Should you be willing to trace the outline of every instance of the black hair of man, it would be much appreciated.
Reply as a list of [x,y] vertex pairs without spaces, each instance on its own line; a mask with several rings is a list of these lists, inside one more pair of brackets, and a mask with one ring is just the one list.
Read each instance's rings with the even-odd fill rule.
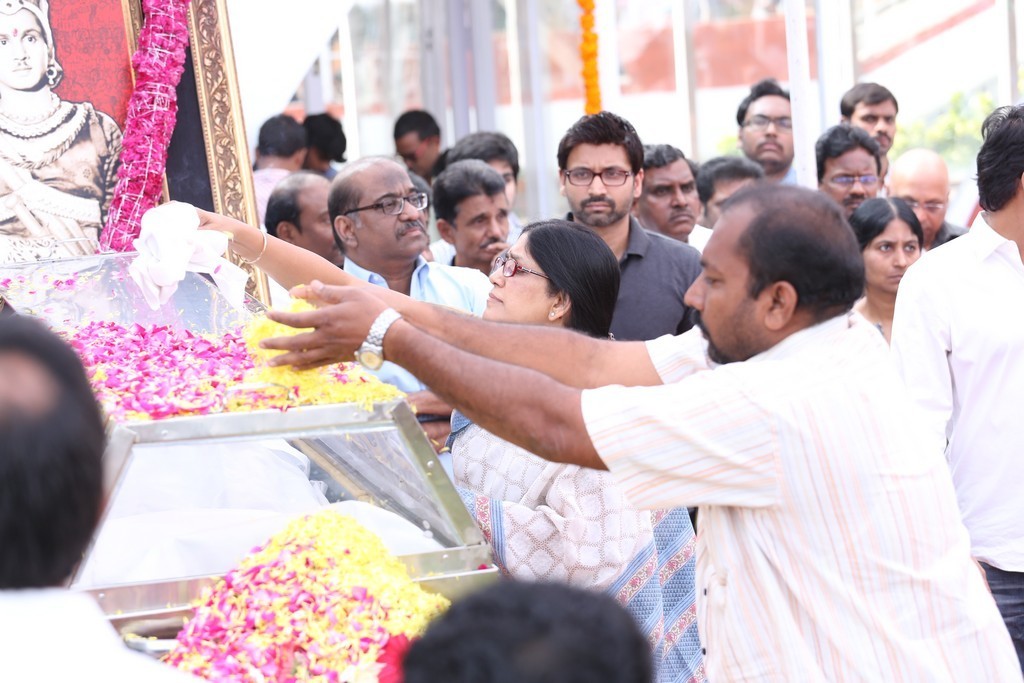
[[403,665],[405,683],[615,683],[651,683],[653,669],[651,649],[626,610],[609,596],[565,585],[502,581],[454,602],[449,610],[430,624],[422,637],[412,643]]
[[502,133],[494,131],[479,131],[467,135],[462,138],[446,152],[446,162],[450,164],[467,159],[476,159],[489,163],[495,161],[503,161],[511,167],[513,175],[518,178],[520,170],[518,150],[510,138]]
[[411,132],[415,132],[421,140],[440,135],[441,131],[437,122],[429,112],[422,110],[409,110],[400,115],[396,121],[394,128],[393,137],[396,141]]
[[817,140],[815,146],[818,183],[823,180],[825,172],[825,161],[839,157],[852,149],[863,148],[874,157],[876,164],[876,171],[880,176],[882,167],[882,155],[880,146],[867,132],[860,128],[846,124],[839,124],[826,130]]
[[865,200],[853,213],[849,218],[849,222],[854,232],[862,251],[896,219],[901,220],[908,225],[918,242],[919,249],[924,247],[924,236],[922,227],[915,213],[905,201],[899,198],[885,198],[877,197]]
[[995,212],[1003,209],[1014,197],[1019,189],[1021,178],[1024,172],[1024,105],[1011,105],[997,108],[982,123],[982,134],[983,142],[977,156],[977,181],[980,206],[987,211]]
[[321,158],[325,160],[340,162],[345,161],[345,154],[347,147],[347,139],[340,121],[326,112],[307,116],[302,124],[307,133],[309,147],[317,150]]
[[301,207],[299,203],[299,194],[310,184],[324,177],[312,171],[298,171],[288,175],[275,187],[268,200],[264,223],[268,234],[278,238],[278,226],[283,222],[292,223],[298,231],[302,233],[302,227],[300,221]]
[[569,128],[559,143],[557,154],[559,169],[563,172],[567,170],[568,158],[573,149],[582,144],[599,145],[611,144],[620,146],[625,149],[632,173],[636,174],[643,168],[644,148],[640,138],[635,129],[629,121],[611,112],[603,111],[596,114],[583,116]]
[[555,219],[528,224],[523,230],[523,234],[529,234],[526,248],[529,254],[547,276],[548,294],[552,297],[562,292],[571,302],[565,327],[599,338],[608,338],[621,280],[621,269],[614,254],[601,237],[591,229],[578,223]]
[[667,144],[644,144],[643,169],[646,171],[652,169],[663,168],[679,160],[687,160],[685,154],[675,146]]
[[868,82],[866,83],[859,83],[845,93],[840,101],[840,109],[842,117],[848,119],[852,117],[858,104],[862,103],[869,106],[880,104],[890,100],[898,113],[898,102],[890,90],[876,83]]
[[39,406],[0,395],[0,570],[0,590],[54,587],[64,584],[82,558],[98,523],[103,497],[103,455],[105,440],[103,419],[81,362],[73,350],[35,319],[13,315],[0,324],[0,356],[17,357],[42,369],[54,384]]
[[745,122],[747,112],[752,103],[763,97],[770,96],[778,96],[790,101],[790,91],[784,90],[774,78],[766,78],[754,84],[748,94],[740,103],[738,108],[736,117],[738,125],[742,126]]
[[292,117],[284,114],[280,114],[272,117],[263,123],[259,130],[258,137],[257,151],[261,156],[290,157],[308,146],[308,136],[305,128]]
[[764,178],[764,170],[760,165],[744,156],[721,156],[710,159],[700,166],[700,173],[696,177],[697,190],[701,204],[705,207],[715,193],[715,189],[718,183],[750,179],[756,181]]
[[739,191],[723,204],[722,213],[747,205],[754,210],[751,222],[738,240],[738,248],[749,265],[749,296],[755,297],[771,284],[782,281],[790,283],[798,293],[797,310],[809,311],[817,323],[848,311],[864,292],[864,262],[858,242],[839,205],[823,193],[800,187],[756,184]]
[[475,159],[468,159],[450,164],[433,182],[433,204],[435,215],[438,220],[444,220],[453,225],[458,214],[459,205],[466,199],[480,195],[491,197],[505,194],[505,182],[497,171],[483,161]]

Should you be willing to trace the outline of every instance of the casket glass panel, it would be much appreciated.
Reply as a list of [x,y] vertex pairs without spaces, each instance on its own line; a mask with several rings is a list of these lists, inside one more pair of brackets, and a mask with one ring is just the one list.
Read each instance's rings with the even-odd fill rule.
[[[145,634],[176,631],[199,592],[295,516],[330,506],[352,515],[379,535],[422,585],[454,597],[496,576],[490,552],[406,402],[399,401],[373,405],[369,410],[354,404],[306,406],[283,411],[237,412],[111,425],[105,460],[107,500],[97,535],[71,582],[75,588],[91,591],[118,628]],[[16,311],[41,317],[56,329],[95,322],[168,326],[200,333],[223,334],[246,322],[261,304],[248,297],[242,307],[232,306],[211,282],[189,272],[169,302],[153,312],[128,274],[132,254],[110,254],[0,267],[0,292]]]

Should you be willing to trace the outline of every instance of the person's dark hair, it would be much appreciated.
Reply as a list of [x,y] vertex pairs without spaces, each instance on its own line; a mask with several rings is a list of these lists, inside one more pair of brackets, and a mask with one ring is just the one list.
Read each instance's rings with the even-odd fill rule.
[[876,162],[876,172],[881,175],[882,161],[881,147],[867,132],[860,128],[846,124],[839,124],[826,130],[817,140],[815,146],[818,183],[823,180],[825,172],[825,161],[835,159],[849,151],[858,148],[863,148],[873,156]]
[[703,163],[700,167],[700,172],[696,177],[697,190],[702,205],[706,207],[707,203],[714,194],[717,183],[748,179],[759,180],[764,178],[764,170],[760,165],[744,156],[722,156],[713,158]]
[[747,261],[750,273],[749,294],[754,298],[772,283],[783,281],[791,283],[798,295],[797,309],[809,311],[818,322],[849,310],[864,291],[864,264],[858,242],[840,207],[824,193],[794,186],[756,184],[739,191],[723,204],[722,213],[749,205],[755,214],[738,241],[738,249]]
[[767,96],[777,96],[790,100],[790,91],[784,90],[774,78],[766,78],[754,84],[748,94],[740,103],[738,108],[736,117],[738,125],[742,126],[745,122],[747,112],[752,103],[761,98]]
[[0,571],[0,590],[53,587],[65,582],[83,556],[98,523],[103,497],[103,455],[105,440],[103,419],[81,362],[73,350],[35,319],[12,315],[0,323],[0,355],[20,355],[44,368],[56,387],[39,408],[0,398]]
[[604,241],[592,230],[577,223],[555,219],[528,224],[523,230],[523,234],[529,234],[528,252],[548,277],[548,293],[553,296],[561,291],[567,295],[571,304],[566,322],[567,327],[595,337],[609,336],[612,318],[618,295],[621,273],[617,259]]
[[560,141],[557,152],[557,161],[561,171],[567,170],[568,157],[574,148],[582,144],[600,145],[609,144],[621,146],[625,149],[632,173],[636,174],[643,168],[644,148],[639,136],[630,122],[614,113],[603,111],[597,114],[583,116],[569,128]]
[[518,178],[520,170],[518,151],[511,139],[499,132],[489,131],[481,131],[468,134],[462,138],[452,147],[448,150],[446,160],[448,164],[469,159],[477,159],[488,163],[494,161],[503,161],[509,164],[515,177]]
[[987,211],[1000,211],[1016,196],[1024,169],[1024,156],[1021,152],[1024,147],[1024,105],[1010,105],[997,108],[987,117],[982,125],[983,142],[977,156],[977,182],[980,206]]
[[347,148],[347,140],[340,121],[327,113],[306,116],[302,124],[307,133],[309,147],[315,148],[323,159],[342,163],[345,159],[345,152]]
[[393,138],[397,140],[411,132],[416,132],[420,140],[435,136],[440,136],[441,131],[436,120],[429,112],[422,110],[411,110],[403,113],[397,119],[394,127]]
[[278,226],[283,222],[291,222],[300,233],[302,229],[299,219],[301,208],[299,204],[299,195],[307,185],[324,177],[312,171],[298,171],[288,175],[274,188],[268,200],[264,222],[268,234],[278,237]]
[[897,198],[874,198],[864,201],[850,216],[849,221],[862,251],[895,219],[901,220],[908,225],[917,239],[919,247],[923,247],[924,241],[923,230],[917,217],[911,208],[904,200]]
[[561,584],[528,583],[502,581],[454,602],[448,611],[430,624],[422,637],[413,642],[403,662],[405,683],[612,683],[652,683],[653,659],[650,647],[631,616],[612,598],[603,594]]
[[259,130],[258,136],[257,151],[264,156],[289,157],[308,146],[308,137],[305,128],[293,118],[284,114],[280,114],[265,121]]
[[475,159],[468,159],[450,164],[433,182],[433,205],[436,218],[451,223],[455,221],[460,203],[468,198],[481,195],[490,197],[505,193],[505,183],[500,174],[485,162]]
[[663,168],[681,159],[687,159],[684,153],[675,146],[667,144],[646,144],[644,147],[643,168],[645,171],[650,169]]
[[859,83],[845,93],[842,98],[840,104],[841,116],[849,119],[853,114],[858,104],[863,103],[869,106],[878,104],[888,101],[892,101],[898,113],[898,102],[890,90],[876,83],[866,82],[868,83]]

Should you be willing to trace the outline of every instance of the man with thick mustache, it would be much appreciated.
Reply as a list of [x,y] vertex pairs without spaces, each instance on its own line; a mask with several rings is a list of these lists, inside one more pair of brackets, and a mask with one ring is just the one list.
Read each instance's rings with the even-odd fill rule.
[[752,86],[749,94],[741,102],[737,110],[738,138],[740,149],[745,156],[761,166],[769,183],[796,184],[796,173],[793,167],[794,149],[790,94],[773,79],[764,79]]
[[[427,207],[427,195],[416,191],[405,168],[388,158],[370,157],[349,164],[340,171],[333,182],[328,200],[328,208],[335,238],[345,255],[344,270],[364,281],[406,294],[416,300],[440,304],[479,315],[483,312],[491,286],[487,278],[477,270],[428,262],[420,256],[429,243],[424,212]],[[382,380],[394,384],[405,392],[416,392],[427,388],[410,373],[390,363],[385,363],[376,373]],[[443,414],[443,410],[430,407],[429,412]]]
[[506,184],[501,175],[488,164],[477,159],[468,159],[450,164],[433,182],[433,203],[439,231],[443,240],[454,248],[454,256],[449,260],[450,265],[477,269],[487,276],[491,275],[494,259],[508,248],[510,204],[506,192]]
[[699,168],[696,163],[686,158],[682,151],[670,144],[644,145],[643,181],[641,195],[634,206],[633,213],[645,228],[689,244],[700,250],[710,234],[710,230],[696,223],[701,211],[696,179]]
[[621,284],[611,327],[612,335],[618,340],[648,340],[667,334],[680,334],[693,326],[692,309],[682,301],[686,291],[700,273],[699,253],[687,244],[645,230],[631,213],[634,202],[640,197],[644,179],[643,163],[644,149],[638,134],[628,121],[610,112],[581,117],[563,136],[557,152],[561,191],[572,209],[568,219],[592,229],[599,234],[620,261]]

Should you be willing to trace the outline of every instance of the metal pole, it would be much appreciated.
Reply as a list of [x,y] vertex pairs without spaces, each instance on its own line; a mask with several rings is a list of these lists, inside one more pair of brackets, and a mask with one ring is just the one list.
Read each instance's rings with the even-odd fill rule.
[[451,139],[452,143],[470,132],[468,82],[467,72],[468,50],[467,28],[466,24],[467,12],[464,0],[448,0],[447,7],[448,11],[449,65],[451,100],[454,128]]
[[544,110],[546,99],[541,67],[541,49],[538,36],[541,29],[538,0],[522,0],[517,16],[520,54],[525,56],[523,74],[524,112],[524,123],[526,146],[524,157],[528,161],[527,174],[527,186],[529,197],[535,200],[533,218],[550,218],[553,214],[553,208],[547,188],[553,185],[556,181],[547,170],[551,168],[554,160],[547,157],[548,125]]
[[497,96],[495,87],[496,75],[494,70],[493,49],[493,20],[492,2],[488,1],[470,3],[470,29],[472,41],[472,61],[466,65],[472,68],[473,77],[476,115],[476,129],[490,131],[496,129],[495,109]]
[[687,144],[686,153],[693,157],[700,157],[697,145],[695,94],[696,80],[692,33],[692,22],[688,21],[687,8],[693,8],[692,3],[676,2],[671,5],[671,16],[673,36],[676,95],[679,101],[680,125],[686,135]]
[[806,8],[803,0],[785,0],[784,6],[790,91],[791,95],[795,155],[793,165],[796,170],[798,184],[805,187],[817,188],[817,178],[814,145],[816,139],[813,110],[814,105],[811,90]]

